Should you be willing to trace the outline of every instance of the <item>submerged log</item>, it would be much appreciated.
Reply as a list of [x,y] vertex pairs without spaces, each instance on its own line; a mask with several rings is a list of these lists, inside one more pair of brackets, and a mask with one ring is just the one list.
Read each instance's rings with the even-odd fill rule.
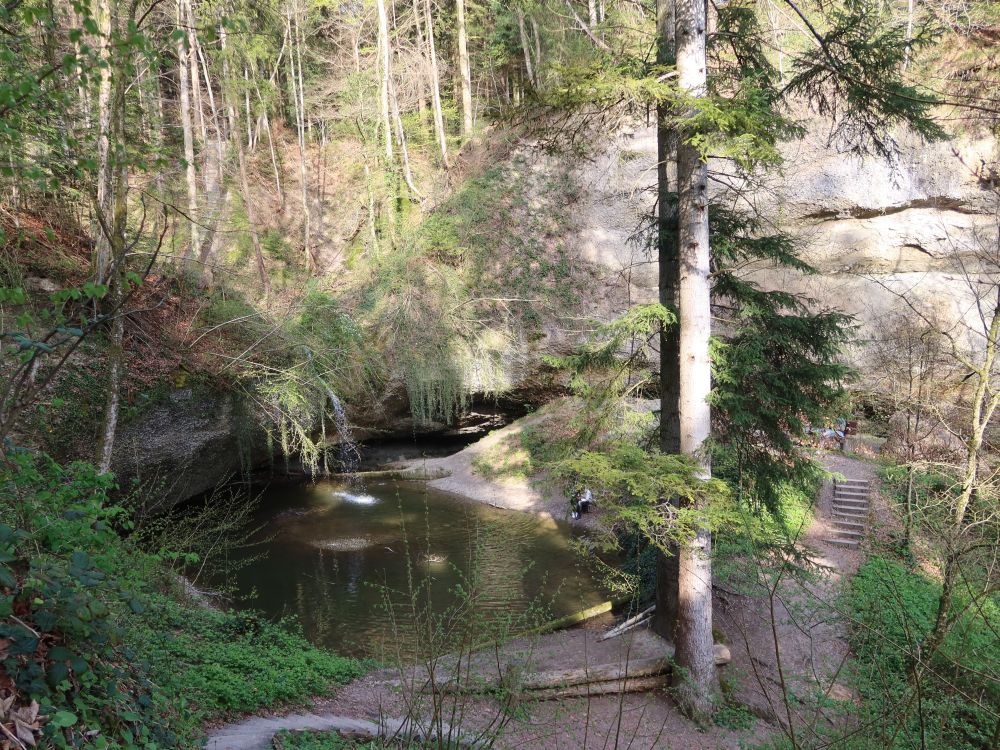
[[625,601],[624,599],[606,601],[596,605],[546,623],[525,633],[525,635],[538,635],[550,633],[558,630],[565,629],[608,612]]

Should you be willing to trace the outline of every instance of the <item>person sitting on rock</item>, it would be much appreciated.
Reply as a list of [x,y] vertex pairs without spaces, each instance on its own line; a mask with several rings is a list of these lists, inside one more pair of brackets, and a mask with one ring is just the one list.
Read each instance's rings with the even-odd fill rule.
[[571,515],[574,521],[579,519],[581,514],[588,512],[590,507],[593,503],[593,495],[589,488],[585,488],[579,485],[573,490],[571,501]]

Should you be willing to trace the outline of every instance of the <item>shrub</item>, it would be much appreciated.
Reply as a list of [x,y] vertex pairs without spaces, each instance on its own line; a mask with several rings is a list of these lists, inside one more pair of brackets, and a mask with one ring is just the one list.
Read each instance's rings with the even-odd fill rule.
[[127,538],[132,524],[127,512],[107,501],[114,479],[81,462],[64,468],[48,458],[22,451],[10,453],[0,469],[0,606],[0,706],[28,742],[63,748],[191,747],[196,745],[202,719],[231,710],[251,710],[285,701],[301,700],[361,674],[362,664],[311,647],[300,634],[251,614],[210,611],[166,594],[168,577],[159,559],[137,551]]
[[906,748],[923,746],[959,749],[991,746],[997,721],[990,708],[1000,705],[1000,682],[997,668],[1000,663],[1000,640],[996,636],[1000,615],[996,601],[987,600],[978,607],[969,607],[949,633],[940,652],[932,657],[931,668],[925,671],[920,687],[920,701],[911,701],[905,711],[910,692],[908,681],[911,658],[934,624],[940,587],[937,583],[895,561],[876,556],[863,565],[851,583],[847,599],[854,623],[852,645],[857,657],[856,686],[864,701],[863,712],[870,719],[887,715],[898,716],[897,722],[876,722],[877,726],[887,725],[888,736],[879,737],[873,746]]

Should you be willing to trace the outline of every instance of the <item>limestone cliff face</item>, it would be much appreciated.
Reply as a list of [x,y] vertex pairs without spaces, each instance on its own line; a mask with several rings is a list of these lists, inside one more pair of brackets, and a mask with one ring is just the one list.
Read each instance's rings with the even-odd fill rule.
[[[899,137],[899,155],[893,164],[875,157],[861,158],[836,151],[819,130],[810,131],[802,140],[784,145],[785,173],[772,177],[749,197],[769,220],[801,238],[804,257],[820,271],[812,278],[774,268],[757,269],[753,273],[763,286],[803,291],[821,306],[855,314],[863,327],[875,326],[900,303],[894,292],[905,292],[918,303],[952,319],[968,314],[969,291],[962,278],[963,269],[973,268],[981,247],[997,245],[996,195],[981,185],[971,170],[995,158],[996,142],[986,139],[924,144],[909,136]],[[579,169],[584,195],[580,234],[581,254],[620,276],[629,272],[633,298],[653,299],[657,273],[645,250],[628,240],[653,205],[656,170],[655,130],[646,128],[624,135],[603,155]]]

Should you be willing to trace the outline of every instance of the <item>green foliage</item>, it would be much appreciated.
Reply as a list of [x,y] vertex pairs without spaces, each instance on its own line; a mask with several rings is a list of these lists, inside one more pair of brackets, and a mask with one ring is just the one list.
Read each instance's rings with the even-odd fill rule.
[[934,623],[941,586],[920,573],[884,557],[874,557],[867,561],[852,580],[846,600],[854,623],[851,646],[858,659],[855,670],[856,686],[862,697],[861,718],[875,728],[864,747],[885,748],[949,747],[958,750],[992,746],[996,726],[995,707],[1000,704],[1000,640],[995,636],[1000,622],[1000,603],[995,598],[961,602],[959,608],[963,612],[938,653],[930,656],[930,668],[922,673],[919,700],[908,680],[914,657]]
[[741,704],[727,701],[718,707],[712,718],[715,725],[735,731],[747,731],[753,729],[757,720],[747,707]]
[[[331,685],[347,683],[365,671],[357,660],[340,657],[312,647],[287,624],[275,624],[249,612],[224,612],[200,608],[194,609],[165,597],[153,597],[141,624],[131,635],[148,660],[151,672],[160,678],[162,687],[171,693],[181,694],[200,711],[212,715],[232,711],[244,712],[291,702],[327,692]],[[184,664],[184,672],[176,673],[177,664]]]
[[42,456],[16,450],[0,470],[0,636],[0,668],[13,681],[15,710],[38,702],[39,732],[48,746],[74,748],[191,747],[196,741],[202,719],[230,709],[249,710],[283,701],[300,700],[361,674],[361,664],[313,649],[299,635],[250,615],[208,611],[160,593],[166,577],[157,559],[137,551],[127,542],[132,523],[125,510],[107,502],[114,480],[84,463],[64,468]]
[[907,125],[926,139],[941,139],[945,134],[931,116],[931,109],[941,102],[933,93],[905,81],[903,76],[904,62],[913,52],[931,44],[940,32],[934,27],[924,26],[908,29],[905,20],[895,15],[890,4],[867,2],[863,0],[846,0],[826,8],[825,20],[828,27],[821,31],[811,27],[817,43],[795,58],[795,74],[784,89],[788,95],[804,97],[818,113],[834,120],[833,136],[844,146],[860,153],[873,153],[892,160],[897,152],[892,135],[900,125]]
[[786,234],[765,234],[756,218],[714,205],[710,213],[716,306],[726,318],[726,334],[715,339],[712,352],[714,387],[710,400],[714,408],[713,438],[723,475],[732,481],[740,501],[753,508],[767,507],[772,514],[779,510],[778,491],[790,482],[805,490],[812,490],[820,471],[809,458],[800,440],[808,426],[828,421],[844,397],[844,385],[853,374],[842,358],[842,348],[849,342],[855,326],[851,317],[835,311],[814,311],[806,299],[784,291],[765,291],[740,275],[739,269],[747,263],[764,260],[808,274],[814,270],[798,257],[794,243]]
[[[611,444],[603,451],[583,451],[553,466],[553,477],[569,486],[585,486],[591,488],[599,507],[603,508],[612,520],[610,525],[621,524],[635,529],[663,550],[668,550],[672,541],[691,540],[699,528],[715,528],[734,521],[728,489],[722,481],[698,479],[699,466],[687,457],[648,451],[627,443]],[[617,540],[606,536],[611,547],[616,546]],[[679,506],[672,503],[676,499],[680,500]]]

